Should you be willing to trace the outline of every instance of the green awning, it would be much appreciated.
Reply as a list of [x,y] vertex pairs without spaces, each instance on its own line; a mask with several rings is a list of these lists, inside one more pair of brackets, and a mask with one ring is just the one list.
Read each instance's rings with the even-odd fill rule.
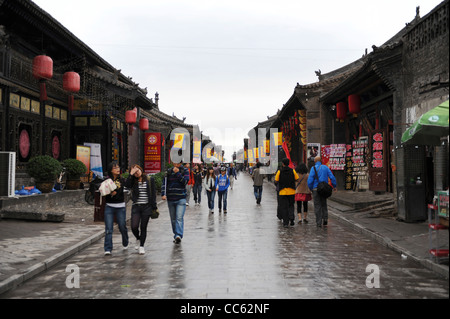
[[410,127],[403,133],[401,140],[402,143],[419,145],[441,145],[441,137],[449,136],[449,99],[438,106],[425,113]]

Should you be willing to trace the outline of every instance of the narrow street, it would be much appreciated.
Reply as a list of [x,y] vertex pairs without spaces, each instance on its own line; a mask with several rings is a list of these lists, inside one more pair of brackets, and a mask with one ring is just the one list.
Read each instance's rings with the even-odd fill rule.
[[[173,244],[170,222],[166,203],[160,204],[160,218],[149,222],[145,255],[138,255],[134,247],[134,240],[129,227],[131,241],[128,250],[122,250],[119,233],[116,228],[113,239],[115,247],[111,256],[103,256],[103,239],[99,241],[55,267],[5,294],[1,298],[158,298],[221,299],[236,298],[240,299],[361,298],[407,298],[448,298],[449,282],[412,261],[400,258],[398,254],[355,231],[331,217],[327,229],[315,228],[313,204],[309,204],[309,223],[284,229],[276,217],[276,196],[274,188],[265,185],[261,206],[255,204],[251,178],[245,173],[241,173],[228,196],[228,214],[218,213],[216,197],[214,214],[209,214],[205,196],[203,191],[201,206],[195,206],[192,195],[185,216],[185,234],[181,244]],[[67,265],[76,265],[80,271],[79,288],[67,288],[66,281],[71,272],[66,270]]]

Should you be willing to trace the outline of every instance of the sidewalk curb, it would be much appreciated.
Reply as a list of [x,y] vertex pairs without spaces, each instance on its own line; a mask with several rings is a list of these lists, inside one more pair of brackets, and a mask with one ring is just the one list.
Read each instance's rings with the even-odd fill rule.
[[[447,279],[449,279],[449,270],[448,268],[434,262],[430,259],[423,258],[419,257],[411,252],[401,247],[385,236],[363,226],[350,220],[339,214],[334,212],[330,208],[328,211],[330,215],[352,227],[356,231],[365,235],[373,239],[382,245],[388,248],[406,256],[415,262],[420,264],[429,270],[430,270]],[[270,185],[275,189],[273,182],[263,181]]]
[[441,265],[435,263],[428,259],[421,258],[412,253],[396,244],[390,239],[378,233],[351,221],[340,215],[329,210],[329,214],[351,226],[354,230],[358,231],[375,240],[380,244],[385,246],[411,259],[415,262],[420,264],[426,268],[448,279],[449,277],[449,270],[445,267]]
[[23,271],[23,273],[14,275],[4,281],[0,282],[0,295],[12,289],[52,267],[66,259],[97,241],[104,236],[104,229],[86,239],[48,258],[43,261],[36,264]]
[[[14,275],[0,282],[0,295],[18,286],[28,280],[36,276],[54,266],[84,249],[92,244],[96,242],[100,239],[105,236],[105,231],[103,230],[97,233],[78,243],[48,258],[43,261],[36,264],[23,271],[23,273]],[[166,201],[161,200],[157,202],[157,206]],[[115,225],[115,229],[119,226]]]

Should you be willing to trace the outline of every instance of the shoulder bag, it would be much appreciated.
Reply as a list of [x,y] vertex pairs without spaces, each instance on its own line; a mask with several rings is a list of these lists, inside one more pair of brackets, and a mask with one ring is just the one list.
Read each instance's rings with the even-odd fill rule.
[[[332,194],[332,188],[328,183],[323,181],[321,183],[319,180],[318,174],[315,166],[314,165],[315,174],[316,172],[316,177],[319,182],[317,187],[317,191],[320,196],[326,198],[330,197]],[[320,171],[320,166],[319,169]]]

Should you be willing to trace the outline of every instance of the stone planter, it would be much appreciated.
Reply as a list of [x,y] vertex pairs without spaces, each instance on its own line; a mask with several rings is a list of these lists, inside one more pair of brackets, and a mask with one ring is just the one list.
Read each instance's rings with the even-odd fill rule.
[[80,180],[79,178],[77,179],[71,179],[66,181],[66,189],[69,190],[75,190],[80,189]]
[[53,186],[54,186],[54,182],[36,182],[36,188],[40,190],[43,193],[48,193],[52,192]]

